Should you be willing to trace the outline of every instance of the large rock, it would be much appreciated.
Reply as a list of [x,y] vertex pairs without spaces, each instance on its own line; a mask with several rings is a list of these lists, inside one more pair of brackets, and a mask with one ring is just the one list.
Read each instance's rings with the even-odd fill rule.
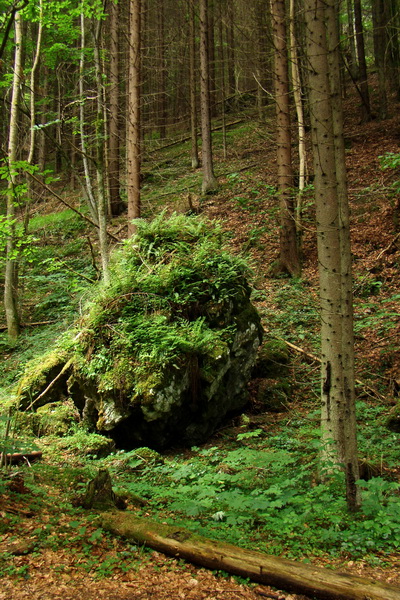
[[162,216],[149,225],[139,220],[137,234],[113,259],[111,287],[99,289],[75,333],[62,343],[62,358],[55,373],[57,360],[43,360],[50,368],[39,373],[37,365],[34,370],[33,390],[29,383],[29,372],[21,383],[19,397],[21,405],[35,406],[35,398],[50,385],[49,390],[41,396],[39,403],[44,403],[47,394],[52,402],[58,389],[63,398],[66,394],[74,401],[88,427],[111,436],[119,447],[127,449],[144,445],[159,449],[174,444],[194,445],[204,441],[229,413],[243,407],[247,401],[247,386],[261,340],[260,319],[250,300],[250,288],[246,279],[248,271],[243,261],[224,250],[221,232],[198,218],[175,215],[167,221]]

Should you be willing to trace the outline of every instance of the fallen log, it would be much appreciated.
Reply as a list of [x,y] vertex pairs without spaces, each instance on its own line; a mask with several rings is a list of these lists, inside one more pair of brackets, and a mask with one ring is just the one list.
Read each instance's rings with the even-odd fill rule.
[[25,453],[1,453],[0,458],[0,464],[9,465],[15,465],[20,464],[25,462],[29,464],[42,458],[42,451],[32,451]]
[[277,588],[325,600],[400,600],[400,588],[379,582],[344,573],[338,573],[322,568],[241,548],[194,534],[185,529],[134,517],[131,513],[112,512],[102,514],[102,527],[112,533],[139,544],[143,544],[170,556],[181,558],[207,568],[221,570],[267,585],[271,585]]

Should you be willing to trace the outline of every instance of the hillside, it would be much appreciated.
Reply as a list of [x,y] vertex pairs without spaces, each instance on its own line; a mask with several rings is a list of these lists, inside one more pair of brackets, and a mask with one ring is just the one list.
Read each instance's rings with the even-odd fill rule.
[[[400,106],[393,101],[390,120],[359,124],[357,97],[350,95],[345,98],[345,124],[354,268],[360,457],[373,474],[366,486],[366,511],[360,519],[363,528],[344,516],[340,483],[324,489],[316,477],[319,399],[318,335],[318,281],[312,188],[304,196],[303,274],[300,280],[269,277],[269,267],[277,257],[278,241],[273,119],[261,126],[244,112],[227,131],[227,158],[223,154],[221,130],[214,132],[216,171],[220,186],[216,194],[202,198],[197,195],[201,176],[191,171],[187,143],[149,152],[144,165],[143,202],[144,216],[150,218],[167,205],[169,211],[187,209],[189,200],[203,216],[220,220],[231,237],[232,248],[249,256],[254,270],[254,300],[262,317],[266,341],[283,340],[290,363],[282,375],[273,374],[269,382],[280,402],[274,410],[266,410],[257,392],[257,381],[251,382],[252,400],[247,412],[227,423],[203,448],[174,449],[155,462],[130,453],[98,458],[86,449],[94,440],[75,427],[62,437],[52,434],[33,440],[44,454],[44,462],[11,470],[22,474],[22,483],[0,487],[0,547],[5,557],[0,563],[2,579],[0,599],[78,598],[89,600],[103,598],[125,600],[154,598],[297,599],[304,597],[235,581],[219,573],[213,574],[111,538],[100,530],[95,515],[73,505],[77,493],[101,466],[109,468],[116,485],[129,494],[129,508],[141,515],[182,524],[235,543],[399,585],[399,429],[388,430],[385,423],[397,404],[400,384],[399,165],[394,156],[384,169],[379,156],[400,154]],[[41,353],[76,317],[98,273],[95,233],[48,195],[32,209],[33,254],[20,273],[24,329],[20,341],[12,348],[2,333],[2,403],[5,408],[10,390],[29,359]],[[79,192],[57,182],[57,191],[83,210]],[[269,477],[270,505],[257,508],[257,491]],[[124,214],[111,225],[113,233],[124,237]],[[10,544],[27,539],[29,548],[14,553]],[[220,523],[213,518],[218,511],[228,514]],[[256,473],[253,462],[265,456]],[[133,497],[145,499],[136,506]],[[233,494],[239,488],[244,495]]]

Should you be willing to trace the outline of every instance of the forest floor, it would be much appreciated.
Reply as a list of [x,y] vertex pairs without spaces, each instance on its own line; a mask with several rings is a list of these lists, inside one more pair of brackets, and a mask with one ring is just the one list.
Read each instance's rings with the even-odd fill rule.
[[[0,587],[0,600],[101,600],[189,599],[194,600],[258,600],[262,598],[300,600],[306,597],[243,581],[226,575],[209,571],[155,552],[135,549],[137,559],[133,567],[125,568],[124,558],[134,550],[122,540],[96,537],[97,528],[95,516],[91,515],[80,530],[62,506],[62,498],[50,486],[42,499],[35,504],[36,494],[31,492],[20,488],[18,496],[11,492],[0,495],[0,514],[3,524],[16,525],[4,534],[0,525],[0,551],[13,566],[9,574],[4,566]],[[392,104],[392,118],[360,125],[357,98],[350,96],[345,101],[345,126],[349,191],[352,213],[352,243],[356,286],[355,311],[361,325],[356,331],[357,376],[366,385],[360,392],[391,405],[395,404],[400,386],[399,254],[400,246],[399,230],[400,212],[399,198],[391,187],[400,177],[399,169],[382,169],[379,157],[388,153],[400,153],[400,105]],[[260,294],[257,302],[267,334],[274,329],[273,312],[284,314],[293,300],[288,296],[286,308],[276,301],[277,292],[285,286],[285,279],[268,278],[268,268],[278,254],[278,238],[276,224],[276,199],[273,193],[276,175],[272,124],[265,128],[251,126],[252,135],[244,136],[232,146],[228,146],[228,159],[224,159],[221,151],[216,154],[216,169],[221,187],[217,193],[202,200],[193,194],[193,202],[198,203],[204,216],[220,219],[232,234],[232,244],[251,255],[257,273],[255,285]],[[374,567],[362,560],[334,559],[328,563],[325,557],[312,559],[314,564],[400,585],[400,554],[392,556],[381,566]],[[302,281],[308,282],[310,297],[317,301],[318,293],[317,257],[312,203],[306,194],[304,203],[303,270]],[[287,339],[307,353],[315,352],[316,329],[308,331],[306,321],[301,337],[288,324]],[[45,546],[40,549],[29,541],[40,536],[48,538]],[[59,542],[49,543],[50,538],[57,535],[65,540],[64,548]],[[371,291],[376,290],[376,301],[371,300]],[[87,539],[91,540],[89,563]],[[299,401],[295,410],[302,410]]]

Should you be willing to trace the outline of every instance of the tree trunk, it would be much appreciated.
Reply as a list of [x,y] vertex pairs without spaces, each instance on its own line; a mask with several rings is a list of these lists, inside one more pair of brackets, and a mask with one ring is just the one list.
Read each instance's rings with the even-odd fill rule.
[[189,26],[189,68],[190,118],[191,140],[191,164],[193,169],[197,169],[199,166],[198,144],[197,127],[197,113],[196,90],[196,67],[195,63],[196,55],[195,15],[194,4],[194,0],[188,0]]
[[209,42],[208,29],[208,0],[200,0],[200,50],[201,108],[202,152],[202,168],[203,172],[202,189],[202,193],[206,194],[215,190],[217,186],[217,181],[214,174],[213,165],[210,107],[209,80],[209,59],[208,46]]
[[141,213],[140,177],[141,165],[141,113],[140,109],[141,93],[141,0],[130,0],[129,29],[129,83],[127,117],[128,122],[127,129],[127,185],[128,207],[128,235],[131,235],[136,231],[132,220],[140,217]]
[[278,176],[278,188],[280,203],[280,249],[279,264],[275,271],[284,272],[296,277],[300,276],[301,268],[297,244],[297,235],[294,211],[293,188],[293,175],[291,145],[291,130],[289,92],[288,57],[287,53],[285,0],[271,0],[271,6],[273,37],[275,53],[275,91],[277,128],[276,132]]
[[120,196],[120,133],[119,120],[120,106],[119,53],[119,4],[113,1],[109,2],[110,24],[110,30],[109,47],[110,57],[109,78],[110,82],[109,95],[109,115],[108,124],[109,130],[108,153],[108,182],[110,210],[112,216],[118,216],[123,210],[124,206]]
[[183,528],[152,522],[147,519],[140,519],[127,512],[116,512],[107,514],[103,513],[102,527],[114,534],[125,538],[137,544],[144,544],[158,551],[177,558],[183,558],[195,564],[214,570],[222,570],[267,585],[271,585],[289,591],[325,600],[400,600],[399,588],[347,574],[335,573],[331,570],[313,566],[241,548],[194,534]]
[[375,64],[378,73],[379,95],[379,117],[383,120],[387,118],[388,114],[387,99],[386,64],[385,55],[386,57],[387,41],[386,29],[387,21],[387,0],[372,0],[372,7],[373,35],[374,42]]
[[325,468],[329,469],[329,465],[342,465],[346,474],[346,492],[349,511],[357,510],[360,500],[359,491],[355,483],[359,479],[355,417],[353,320],[352,303],[352,280],[347,196],[339,71],[337,16],[335,9],[335,0],[306,0],[307,54],[309,69],[309,93],[315,180],[316,211],[321,312],[321,398],[322,402],[321,417],[322,440],[323,444],[322,457]]
[[296,235],[299,255],[301,255],[301,250],[302,226],[301,222],[302,214],[302,199],[306,181],[306,169],[307,161],[305,120],[303,102],[303,94],[300,73],[300,65],[295,28],[296,20],[295,10],[296,6],[295,0],[290,0],[290,24],[289,28],[290,32],[290,43],[291,65],[293,95],[296,109],[298,132],[299,173],[299,182],[296,207]]
[[11,101],[8,147],[8,163],[10,171],[8,184],[7,205],[6,214],[9,225],[9,233],[7,239],[4,290],[4,303],[8,337],[12,341],[16,340],[20,332],[20,326],[18,310],[17,290],[18,280],[18,262],[16,257],[15,232],[15,216],[16,188],[17,182],[14,167],[17,157],[18,121],[18,115],[22,69],[22,26],[20,14],[16,12],[15,17],[15,41],[14,70]]
[[80,16],[81,39],[79,71],[79,89],[80,101],[79,108],[80,138],[82,159],[84,170],[85,189],[90,213],[93,220],[98,224],[98,215],[91,177],[89,165],[86,140],[85,121],[85,93],[84,76],[85,58],[86,36],[85,17],[83,11]]
[[362,121],[364,122],[371,119],[371,113],[369,93],[367,71],[365,52],[364,38],[362,18],[361,0],[354,0],[354,21],[358,59],[359,88],[362,104],[361,111]]
[[164,3],[162,2],[158,5],[157,16],[157,58],[159,73],[157,78],[158,86],[157,116],[158,130],[160,138],[165,140],[166,136],[167,106],[166,79],[165,39],[165,16]]
[[348,38],[349,58],[349,68],[351,75],[354,79],[358,79],[358,70],[357,55],[355,37],[355,28],[354,17],[353,0],[346,0],[347,17],[348,21],[347,34]]
[[96,129],[95,141],[96,147],[96,167],[97,189],[97,209],[99,229],[99,243],[102,268],[102,274],[105,284],[109,284],[110,280],[109,269],[109,255],[107,231],[107,205],[104,176],[104,166],[105,162],[104,149],[105,125],[103,117],[103,100],[105,96],[102,80],[102,75],[100,55],[100,37],[102,20],[98,20],[94,25],[94,56],[97,102]]

